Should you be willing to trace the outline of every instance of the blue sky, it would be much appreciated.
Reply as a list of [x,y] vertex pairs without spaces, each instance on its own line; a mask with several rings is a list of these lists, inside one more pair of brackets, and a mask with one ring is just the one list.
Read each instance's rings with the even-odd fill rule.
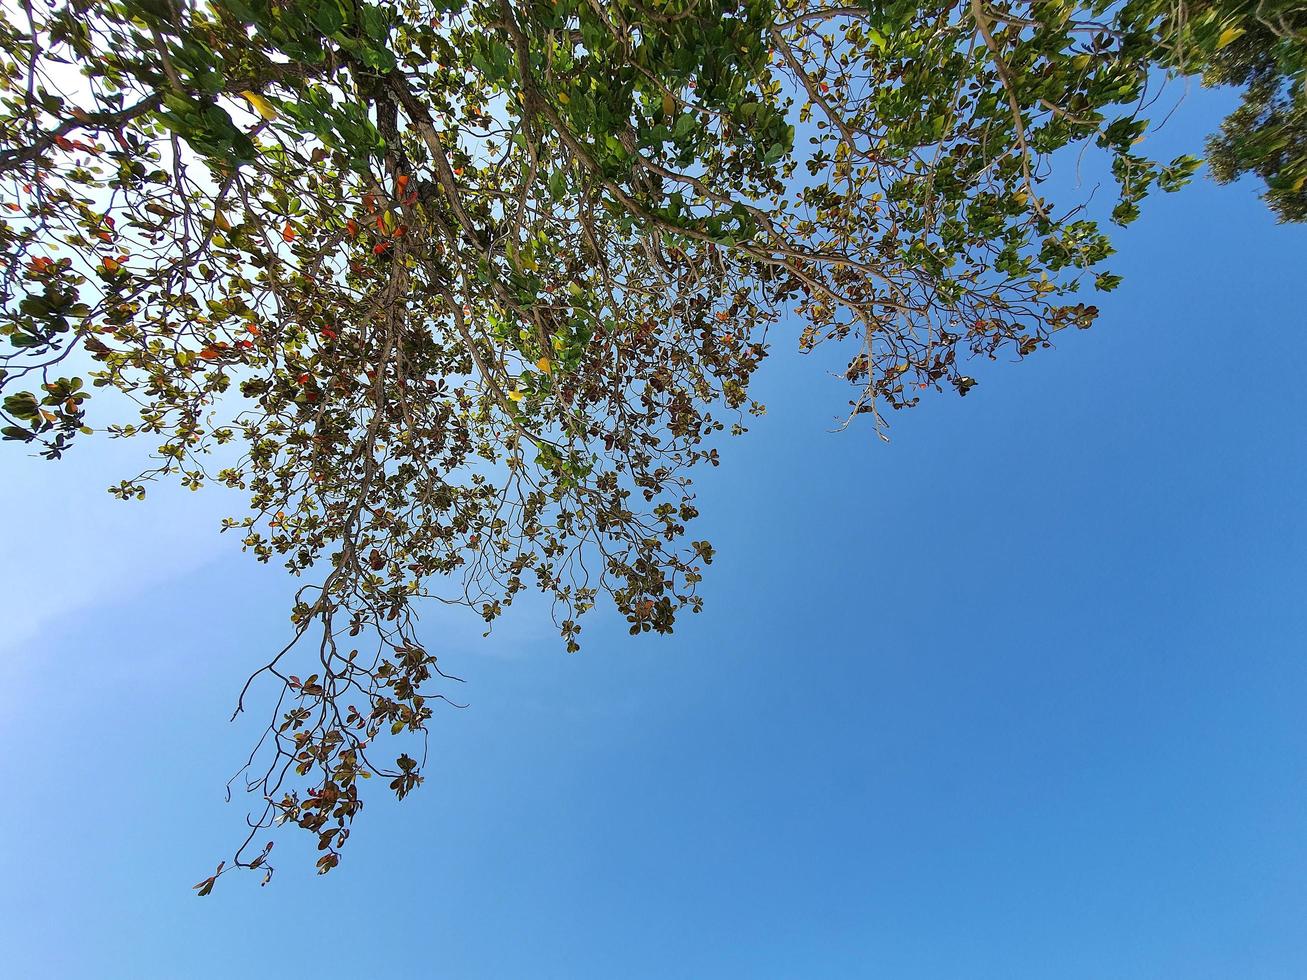
[[[1307,659],[1307,507],[1304,276],[1307,229],[1276,226],[1249,186],[1200,184],[1156,201],[1119,241],[1124,287],[1104,299],[1101,323],[1020,364],[977,364],[978,389],[895,416],[888,446],[865,427],[830,433],[847,392],[781,334],[756,389],[771,411],[701,482],[701,534],[718,546],[705,611],[670,638],[629,638],[614,616],[590,622],[583,654],[570,657],[527,615],[515,615],[488,641],[467,618],[430,610],[425,637],[466,684],[467,711],[437,713],[429,783],[402,805],[373,801],[337,870],[323,879],[286,834],[278,840],[279,876],[263,890],[253,876],[226,878],[206,901],[189,890],[230,847],[243,811],[221,792],[253,729],[225,722],[240,681],[286,630],[291,583],[211,531],[223,500],[174,492],[139,507],[114,503],[102,488],[128,471],[129,447],[102,445],[57,465],[5,454],[0,504],[40,513],[7,525],[0,626],[0,927],[8,975],[58,977],[270,976],[325,961],[340,974],[463,977],[1295,978],[1307,975]],[[1157,142],[1159,155],[1182,149],[1210,124],[1212,99],[1194,99]]]

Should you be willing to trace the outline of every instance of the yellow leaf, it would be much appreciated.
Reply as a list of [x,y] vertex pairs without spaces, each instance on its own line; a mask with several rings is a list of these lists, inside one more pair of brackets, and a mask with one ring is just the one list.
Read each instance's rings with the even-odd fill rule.
[[664,92],[662,99],[662,107],[664,115],[670,117],[675,111],[675,101],[671,94]]
[[259,94],[252,91],[247,90],[240,93],[258,113],[262,118],[268,121],[273,121],[278,117],[278,113],[271,103]]
[[541,357],[536,363],[536,367],[541,371],[545,373],[551,373],[551,360],[547,357]]
[[214,216],[214,224],[217,229],[221,231],[228,231],[232,228],[230,222],[222,211],[217,210]]
[[569,95],[565,92],[558,92],[558,100],[564,105],[570,104],[570,99]]
[[525,396],[524,393],[516,389],[514,389],[507,392],[507,397],[514,402],[519,402],[523,400]]
[[1245,31],[1244,27],[1233,26],[1225,29],[1220,36],[1215,49],[1220,50],[1241,36]]

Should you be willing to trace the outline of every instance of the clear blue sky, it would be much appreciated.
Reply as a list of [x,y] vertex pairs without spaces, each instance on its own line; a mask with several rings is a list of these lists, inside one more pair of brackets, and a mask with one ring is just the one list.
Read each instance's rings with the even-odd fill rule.
[[[1276,227],[1250,187],[1202,184],[1155,202],[1120,240],[1123,289],[1104,300],[1101,325],[1021,364],[976,365],[981,384],[968,398],[939,397],[893,420],[893,443],[881,446],[868,429],[829,433],[846,391],[777,332],[777,353],[757,384],[772,412],[701,482],[702,527],[721,555],[707,583],[708,609],[669,638],[629,639],[612,616],[589,624],[583,654],[569,657],[525,615],[482,642],[475,624],[431,610],[425,636],[467,684],[468,711],[437,713],[429,783],[402,805],[371,804],[337,871],[322,879],[283,834],[274,884],[230,876],[207,901],[189,891],[233,842],[243,810],[222,804],[222,786],[253,732],[225,721],[241,679],[286,631],[290,583],[209,530],[218,501],[176,493],[136,509],[108,499],[106,461],[127,458],[108,446],[55,466],[5,453],[0,505],[40,502],[41,521],[8,519],[0,634],[0,943],[9,977],[262,977],[317,964],[349,977],[1299,978],[1307,975],[1307,507],[1306,229]],[[1158,143],[1195,138],[1213,117],[1198,99]]]

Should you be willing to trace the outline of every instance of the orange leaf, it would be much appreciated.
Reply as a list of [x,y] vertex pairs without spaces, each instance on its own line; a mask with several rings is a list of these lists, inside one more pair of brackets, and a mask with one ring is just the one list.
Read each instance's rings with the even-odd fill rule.
[[287,242],[292,242],[297,237],[297,233],[289,221],[286,222],[282,231],[283,240]]

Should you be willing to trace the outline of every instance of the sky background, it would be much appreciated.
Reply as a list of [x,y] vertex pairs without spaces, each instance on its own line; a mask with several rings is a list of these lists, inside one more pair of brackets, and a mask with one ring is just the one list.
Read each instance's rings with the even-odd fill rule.
[[[965,400],[945,394],[894,418],[888,446],[867,426],[831,433],[848,392],[782,330],[755,390],[771,411],[701,479],[698,536],[712,539],[720,555],[705,583],[708,607],[669,638],[629,638],[616,616],[592,616],[581,655],[564,655],[554,635],[519,609],[486,641],[469,616],[430,610],[423,634],[446,668],[466,678],[467,711],[436,711],[427,784],[400,806],[373,795],[337,870],[321,879],[291,833],[279,835],[274,883],[228,875],[205,901],[190,890],[234,844],[244,808],[223,803],[223,786],[256,732],[226,720],[243,677],[287,634],[291,581],[278,569],[258,566],[213,527],[232,503],[213,493],[162,492],[142,506],[113,502],[103,487],[132,472],[133,445],[99,444],[54,465],[7,450],[0,459],[5,558],[0,577],[0,943],[9,977],[261,977],[321,966],[346,976],[463,977],[1298,978],[1307,975],[1307,603],[1305,227],[1277,227],[1249,185],[1200,184],[1146,206],[1143,219],[1118,237],[1123,288],[1101,300],[1101,323],[1021,363],[975,364],[980,384]],[[1194,145],[1226,100],[1193,98],[1150,148],[1163,157]]]

